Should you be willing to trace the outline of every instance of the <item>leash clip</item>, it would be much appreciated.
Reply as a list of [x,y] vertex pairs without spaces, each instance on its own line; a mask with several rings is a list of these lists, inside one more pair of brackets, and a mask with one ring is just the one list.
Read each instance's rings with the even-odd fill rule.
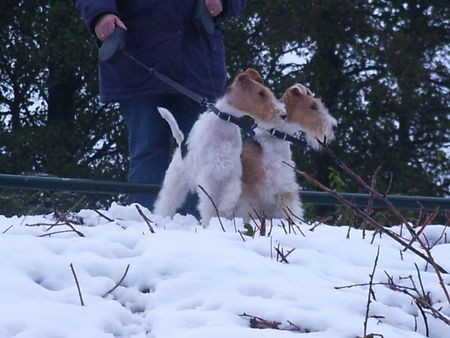
[[297,130],[293,135],[293,137],[298,138],[296,139],[300,139],[302,135],[302,131],[301,130]]

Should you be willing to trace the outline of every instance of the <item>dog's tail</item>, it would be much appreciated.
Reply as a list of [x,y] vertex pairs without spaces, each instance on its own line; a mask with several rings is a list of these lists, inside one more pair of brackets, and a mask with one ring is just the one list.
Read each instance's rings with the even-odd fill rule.
[[172,135],[175,139],[179,147],[180,147],[184,140],[184,135],[182,131],[180,129],[176,120],[171,112],[165,108],[161,107],[157,107],[159,113],[162,117],[164,119],[167,121],[170,127],[172,134]]

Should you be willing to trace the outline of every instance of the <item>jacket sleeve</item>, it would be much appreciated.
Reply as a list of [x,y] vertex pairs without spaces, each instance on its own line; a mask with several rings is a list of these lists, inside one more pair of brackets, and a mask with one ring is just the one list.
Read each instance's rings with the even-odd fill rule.
[[222,0],[223,9],[224,9],[220,16],[221,18],[225,18],[238,15],[239,14],[246,8],[248,1],[249,0]]
[[80,12],[83,20],[92,33],[94,32],[95,26],[96,21],[99,15],[109,13],[115,14],[119,16],[117,7],[116,0],[77,0],[75,5]]

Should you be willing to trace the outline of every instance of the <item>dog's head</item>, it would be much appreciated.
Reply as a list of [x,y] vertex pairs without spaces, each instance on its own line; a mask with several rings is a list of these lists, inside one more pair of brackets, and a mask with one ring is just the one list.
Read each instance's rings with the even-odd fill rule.
[[298,125],[301,130],[305,131],[307,140],[314,148],[318,148],[319,146],[317,139],[321,141],[331,141],[334,137],[334,128],[337,124],[337,121],[329,114],[328,110],[323,104],[319,98],[314,97],[312,92],[306,87],[300,84],[295,84],[286,90],[281,99],[285,106],[287,114],[286,122]]
[[255,120],[270,123],[279,119],[281,114],[283,111],[283,106],[275,97],[271,90],[265,86],[264,87],[262,76],[255,70],[250,68],[245,71],[237,75],[232,83],[227,90],[226,96],[229,104],[238,110],[254,118]]

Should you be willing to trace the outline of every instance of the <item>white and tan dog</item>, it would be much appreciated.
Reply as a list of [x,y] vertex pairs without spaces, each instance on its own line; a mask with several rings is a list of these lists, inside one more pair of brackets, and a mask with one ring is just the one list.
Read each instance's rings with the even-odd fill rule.
[[[263,128],[257,127],[254,141],[244,144],[242,153],[243,173],[242,181],[243,185],[242,193],[235,210],[235,216],[248,221],[251,214],[256,218],[255,211],[260,217],[273,218],[284,218],[288,215],[295,219],[295,217],[303,217],[303,209],[299,195],[300,189],[293,170],[282,162],[286,162],[295,167],[289,142],[274,137]],[[314,97],[309,89],[299,83],[287,89],[283,96],[282,100],[285,105],[287,115],[284,121],[280,119],[274,128],[291,135],[300,130],[305,132],[307,142],[316,149],[320,146],[316,139],[331,141],[334,136],[333,129],[337,123],[319,99]]]
[[[184,201],[189,192],[197,192],[199,197],[198,208],[203,226],[207,226],[211,218],[217,214],[210,198],[198,187],[200,186],[209,194],[212,200],[217,207],[220,216],[231,218],[235,207],[241,193],[242,166],[241,161],[242,141],[239,127],[218,117],[215,113],[208,111],[200,115],[187,138],[187,153],[183,159],[180,146],[183,141],[184,137],[171,113],[165,109],[159,108],[160,113],[168,122],[179,147],[175,151],[173,158],[166,172],[162,188],[155,203],[154,213],[166,216],[173,216]],[[217,101],[215,105],[219,110],[238,118],[248,114],[262,124],[271,122],[280,117],[283,107],[270,90],[262,84],[262,79],[258,72],[252,69],[247,69],[236,77],[224,96]]]

